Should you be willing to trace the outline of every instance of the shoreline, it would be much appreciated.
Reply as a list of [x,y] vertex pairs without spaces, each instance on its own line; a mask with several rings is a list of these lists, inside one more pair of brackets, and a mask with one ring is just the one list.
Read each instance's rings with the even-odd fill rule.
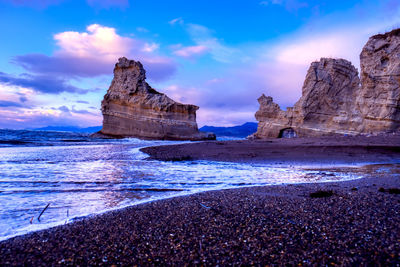
[[[78,216],[63,220],[49,223],[42,228],[40,228],[22,233],[20,233],[3,237],[0,237],[0,243],[16,237],[20,237],[32,234],[36,232],[49,230],[50,229],[64,225],[70,224],[83,219],[89,219],[93,217],[100,216],[107,213],[121,210],[139,205],[144,205],[156,201],[160,201],[167,200],[173,198],[182,197],[209,192],[225,190],[231,190],[247,188],[258,187],[283,186],[287,186],[309,184],[316,184],[332,183],[352,181],[357,180],[364,179],[364,176],[355,178],[337,181],[338,180],[327,180],[316,182],[303,182],[285,183],[275,184],[255,185],[235,186],[224,188],[198,190],[196,191],[189,191],[185,192],[185,190],[176,190],[176,195],[173,195],[162,197],[151,198],[122,206],[114,208],[103,210],[95,213],[79,215]],[[321,165],[314,165],[302,166],[305,168],[314,168],[317,170],[325,170],[332,168],[349,168],[349,167],[358,169],[364,167],[377,164],[366,162],[364,163],[360,163],[356,166],[357,165],[339,165],[335,164],[331,165],[327,164]],[[387,164],[393,165],[393,163],[389,163]],[[277,164],[275,165],[281,167],[281,166]],[[139,151],[140,148],[136,149]]]
[[[326,264],[331,262],[352,264],[357,263],[399,263],[400,255],[400,244],[396,241],[400,236],[400,230],[397,226],[400,221],[400,217],[392,212],[400,209],[399,195],[379,192],[379,188],[400,187],[399,177],[363,178],[349,181],[287,185],[256,186],[232,189],[215,190],[148,202],[84,218],[78,221],[16,237],[0,242],[0,264],[126,264],[130,263],[145,264],[188,264],[278,263]],[[381,221],[378,231],[370,233],[370,238],[385,244],[378,246],[371,241],[368,251],[380,251],[379,255],[368,256],[363,249],[362,256],[342,250],[331,250],[332,255],[319,258],[321,246],[351,244],[355,252],[360,250],[353,245],[366,240],[360,238],[379,225],[370,224],[374,221]],[[349,225],[344,223],[338,228],[331,224],[337,219],[334,209],[348,214],[340,219],[351,218],[360,222]],[[335,234],[338,229],[343,233],[351,232],[354,228],[363,234],[355,239],[346,240]],[[333,190],[334,196],[318,199],[310,198],[309,194],[318,190]],[[303,232],[308,234],[311,240],[291,240],[291,236],[298,236],[300,224]],[[314,233],[322,229],[335,242],[327,243]],[[284,250],[285,258],[279,257],[280,253],[275,253],[277,247]],[[319,215],[331,210],[324,220]],[[274,240],[282,231],[286,234],[278,240]],[[239,254],[231,256],[229,250]],[[387,227],[385,233],[381,231],[383,226]],[[284,216],[285,222],[278,218]],[[266,230],[265,224],[271,228]],[[307,210],[302,212],[298,208]]]
[[[62,219],[63,220],[48,223],[42,226],[39,224],[37,228],[6,236],[0,238],[0,242],[6,241],[13,238],[28,235],[40,231],[45,231],[49,229],[67,224],[73,223],[78,220],[102,215],[106,213],[116,211],[135,206],[145,204],[156,201],[161,201],[177,197],[183,197],[206,192],[225,190],[231,190],[245,188],[269,186],[286,186],[308,184],[321,184],[328,183],[343,182],[361,179],[363,177],[356,177],[352,178],[347,178],[339,181],[337,180],[321,180],[317,182],[313,181],[305,182],[289,182],[266,184],[261,185],[257,184],[250,185],[250,184],[221,188],[188,190],[183,189],[181,190],[176,190],[178,193],[165,196],[151,197],[148,199],[137,201],[136,203],[132,203],[113,208],[102,210],[94,213],[78,215],[74,217]],[[330,171],[340,169],[339,174],[348,172],[347,168],[356,169],[364,168],[370,166],[377,165],[377,163],[371,162],[360,162],[356,164],[345,163],[341,164],[335,163],[319,163],[315,162],[311,164],[304,164],[297,162],[293,162],[293,164],[288,163],[284,165],[276,163],[272,163],[271,166],[282,168],[288,168],[290,169],[297,165],[302,167],[299,169],[322,171],[320,172]],[[143,154],[143,159],[146,159],[146,153],[139,151],[143,148],[159,147],[157,144],[152,146],[140,147],[133,149],[135,151]],[[241,164],[262,164],[259,162],[249,162],[246,161],[242,162],[235,162]],[[182,144],[167,144],[161,146],[169,146],[182,145]],[[387,164],[391,165],[400,163],[400,162],[388,162]],[[182,143],[185,145],[190,143]]]

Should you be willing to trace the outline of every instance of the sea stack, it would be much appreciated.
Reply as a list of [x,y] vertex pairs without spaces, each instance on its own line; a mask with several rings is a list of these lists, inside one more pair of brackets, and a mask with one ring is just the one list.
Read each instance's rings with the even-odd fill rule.
[[137,61],[132,60],[122,57],[117,62],[114,69],[114,77],[110,86],[102,101],[101,108],[103,116],[103,126],[100,133],[111,137],[134,137],[144,139],[171,140],[194,140],[215,139],[215,135],[208,133],[202,133],[198,131],[198,127],[196,121],[196,111],[200,108],[194,105],[182,104],[174,101],[164,94],[158,92],[149,85],[146,81],[146,72],[141,63]]
[[374,132],[395,131],[400,129],[400,28],[387,33],[375,35],[369,38],[360,55],[361,77],[362,88],[359,94],[359,100],[362,104],[360,108],[363,115],[364,123],[364,132]]
[[262,96],[258,99],[260,107],[255,116],[259,123],[257,131],[253,136],[256,138],[297,137],[312,137],[342,134],[349,135],[390,133],[400,130],[400,28],[387,33],[372,36],[364,47],[360,56],[361,70],[361,80],[356,69],[349,61],[342,59],[323,58],[319,61],[312,63],[307,73],[302,90],[302,96],[293,107],[289,108],[285,111],[281,110],[278,104],[274,103],[272,97]]

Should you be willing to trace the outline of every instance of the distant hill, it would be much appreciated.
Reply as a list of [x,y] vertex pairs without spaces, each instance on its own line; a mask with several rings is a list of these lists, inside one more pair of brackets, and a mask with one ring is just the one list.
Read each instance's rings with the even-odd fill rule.
[[36,128],[32,130],[49,131],[59,131],[70,132],[89,133],[93,133],[101,130],[102,126],[96,126],[84,128],[82,128],[75,126],[46,126],[48,127]]
[[225,136],[228,137],[235,137],[244,138],[256,132],[257,130],[257,126],[258,124],[254,122],[247,122],[243,124],[244,125],[229,127],[220,127],[208,126],[204,126],[199,129],[201,131],[207,132],[211,132],[215,133],[217,137]]
[[[257,130],[257,123],[251,122],[247,122],[240,126],[226,127],[203,126],[198,130],[205,132],[212,132],[216,134],[216,136],[223,137],[221,136],[227,137],[231,137],[244,138],[251,134],[255,133]],[[48,127],[36,128],[31,130],[52,131],[62,131],[69,132],[88,133],[92,133],[97,132],[101,130],[102,126],[97,126],[82,128],[75,126],[46,126]]]

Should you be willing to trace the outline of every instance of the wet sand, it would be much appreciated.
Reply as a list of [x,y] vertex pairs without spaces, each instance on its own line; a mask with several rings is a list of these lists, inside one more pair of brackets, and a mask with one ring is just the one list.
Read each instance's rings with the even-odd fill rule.
[[247,140],[227,141],[215,141],[174,145],[158,146],[142,148],[141,151],[148,154],[150,159],[173,161],[188,160],[209,160],[243,162],[298,163],[306,163],[310,164],[317,163],[341,163],[350,164],[368,162],[382,163],[389,162],[398,162],[400,158],[400,134],[388,134],[386,135],[366,137],[361,136],[349,137],[302,138],[282,139]]
[[[375,172],[374,176],[352,181],[317,184],[284,185],[213,191],[152,202],[86,218],[80,221],[0,242],[0,265],[31,265],[36,266],[59,265],[197,265],[295,265],[375,265],[396,266],[400,265],[400,167],[397,163],[389,172]],[[264,156],[274,154],[259,148],[258,153],[248,149],[256,146],[261,141],[250,141],[240,148],[236,145],[246,141],[210,142],[184,145],[191,153],[191,158],[235,160],[239,158],[244,161],[255,161],[269,160]],[[339,160],[341,156],[347,159],[363,155],[361,151],[370,151],[366,159],[375,158],[382,160],[399,160],[397,138],[358,144],[345,152],[355,154],[345,156],[330,148],[323,150],[316,144],[317,150],[332,155],[326,160]],[[300,148],[305,140],[284,141],[289,143],[286,150],[289,156],[293,150],[293,142]],[[182,157],[180,146],[168,146],[169,155]],[[324,158],[322,153],[307,157],[317,162],[319,157]],[[227,149],[217,152],[215,147],[228,147],[237,146],[234,150]],[[300,152],[293,152],[291,158],[296,159]],[[315,192],[326,197],[311,197]],[[213,148],[206,151],[195,146]],[[229,152],[229,156],[217,154]],[[347,139],[353,145],[354,139]],[[360,147],[358,153],[354,147]],[[345,149],[342,145],[338,151]]]

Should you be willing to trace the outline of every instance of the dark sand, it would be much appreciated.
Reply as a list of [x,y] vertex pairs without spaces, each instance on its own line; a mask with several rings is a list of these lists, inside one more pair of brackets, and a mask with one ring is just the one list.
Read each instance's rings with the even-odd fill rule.
[[367,162],[383,163],[388,162],[399,162],[400,156],[400,134],[387,134],[387,135],[364,137],[360,136],[352,137],[306,138],[278,139],[225,141],[214,141],[193,143],[178,145],[171,145],[142,148],[141,151],[149,154],[151,159],[176,161],[183,160],[209,160],[243,162],[304,163],[344,163],[349,164]]
[[[400,166],[396,165],[392,172],[354,181],[316,184],[257,187],[206,192],[188,196],[168,199],[135,206],[89,218],[66,225],[34,233],[0,242],[0,265],[20,265],[37,266],[60,265],[182,265],[278,265],[371,265],[400,266],[400,196],[395,188],[400,188]],[[381,159],[398,159],[398,143],[386,142],[372,144],[375,156]],[[309,195],[319,190],[332,191],[333,196],[322,198],[313,198]],[[245,152],[236,146],[235,150],[225,150],[235,155],[227,160],[232,160]],[[254,156],[243,159],[262,160],[262,152],[245,151]],[[224,143],[215,142],[211,145],[199,143],[193,146],[232,146]],[[197,147],[190,156],[196,158]],[[203,151],[204,155],[211,155],[208,151]],[[332,149],[326,149],[325,153],[330,153]],[[288,154],[294,149],[286,149]],[[322,154],[314,154],[313,159]],[[177,150],[170,146],[169,151]],[[251,141],[251,147],[257,147]]]

